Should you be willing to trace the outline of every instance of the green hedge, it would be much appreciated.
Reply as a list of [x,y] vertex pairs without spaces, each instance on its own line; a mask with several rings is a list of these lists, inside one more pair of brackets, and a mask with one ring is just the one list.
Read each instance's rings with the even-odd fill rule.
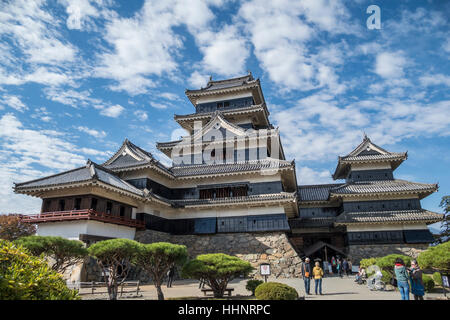
[[434,272],[436,273],[433,273],[432,277],[436,285],[442,286],[442,277],[440,273],[438,272]]
[[424,285],[425,291],[428,292],[429,292],[434,288],[435,284],[433,279],[428,275],[424,274],[422,278]]
[[76,290],[70,290],[67,286],[61,275],[50,269],[46,261],[39,257],[32,256],[29,251],[11,242],[4,240],[0,240],[0,300],[75,300],[80,299]]
[[268,282],[259,285],[255,291],[255,295],[258,300],[298,300],[298,295],[297,291],[293,288],[287,285],[281,283],[273,282]]
[[376,260],[378,259],[375,258],[370,258],[366,259],[362,259],[360,262],[360,267],[363,268],[367,269],[369,266],[374,265],[376,264]]
[[255,291],[258,286],[264,283],[263,281],[259,280],[248,280],[246,285],[246,289],[249,291],[251,291],[253,296],[255,295]]

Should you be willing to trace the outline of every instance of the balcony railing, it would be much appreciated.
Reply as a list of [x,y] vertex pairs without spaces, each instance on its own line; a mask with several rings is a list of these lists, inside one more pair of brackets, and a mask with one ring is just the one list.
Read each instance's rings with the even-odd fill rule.
[[24,222],[31,223],[55,222],[62,221],[87,220],[92,220],[121,225],[143,229],[145,228],[145,222],[143,221],[117,216],[114,216],[110,214],[102,213],[96,211],[91,209],[85,209],[81,210],[61,211],[44,213],[32,215],[22,215],[21,217]]

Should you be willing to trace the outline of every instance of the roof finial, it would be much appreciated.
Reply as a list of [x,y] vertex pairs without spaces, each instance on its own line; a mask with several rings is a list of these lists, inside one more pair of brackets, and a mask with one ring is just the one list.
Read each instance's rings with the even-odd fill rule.
[[248,75],[252,78],[253,78],[252,73],[250,70],[246,70],[248,71]]
[[369,139],[365,131],[364,132],[364,140],[369,140]]
[[209,80],[211,82],[213,80],[212,75],[210,75]]

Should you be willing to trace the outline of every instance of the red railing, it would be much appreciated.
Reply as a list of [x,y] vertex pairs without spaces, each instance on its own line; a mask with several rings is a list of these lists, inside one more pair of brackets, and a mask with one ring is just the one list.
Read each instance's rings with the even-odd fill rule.
[[146,227],[144,221],[136,220],[104,213],[101,213],[91,209],[85,209],[83,210],[76,210],[66,211],[50,212],[32,215],[21,215],[22,221],[29,223],[55,222],[60,221],[87,220],[94,220],[109,223],[123,225],[137,228],[141,229]]

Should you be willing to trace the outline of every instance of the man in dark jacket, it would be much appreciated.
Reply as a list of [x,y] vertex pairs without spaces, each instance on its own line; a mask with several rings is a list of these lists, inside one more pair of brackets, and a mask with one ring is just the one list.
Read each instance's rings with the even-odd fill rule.
[[312,275],[312,269],[310,264],[310,260],[307,256],[307,258],[305,258],[305,262],[303,262],[301,267],[302,269],[302,273],[301,271],[303,278],[305,287],[305,291],[307,295],[310,295],[310,282]]

